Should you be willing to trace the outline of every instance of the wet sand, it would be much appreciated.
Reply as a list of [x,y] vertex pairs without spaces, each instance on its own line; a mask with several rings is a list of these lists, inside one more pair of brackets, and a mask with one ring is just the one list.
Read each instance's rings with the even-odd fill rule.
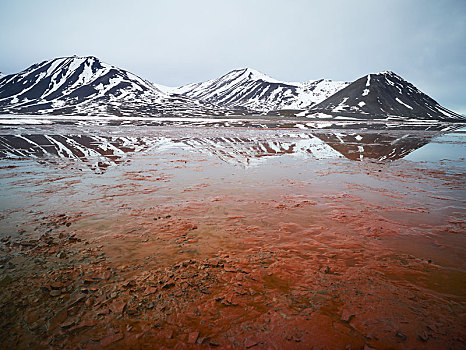
[[[0,286],[0,348],[157,349],[161,348],[380,349],[460,349],[466,347],[466,288],[464,157],[447,155],[439,160],[422,159],[422,147],[440,135],[429,133],[382,133],[376,138],[366,130],[310,133],[302,130],[273,130],[158,127],[146,129],[142,135],[119,128],[102,130],[97,136],[133,138],[131,144],[111,139],[110,144],[127,152],[117,153],[103,138],[100,157],[65,157],[37,153],[0,160],[1,201]],[[49,129],[28,129],[24,134],[46,134]],[[60,135],[77,135],[81,130],[64,128]],[[84,155],[86,142],[91,147],[97,138],[76,145]]]

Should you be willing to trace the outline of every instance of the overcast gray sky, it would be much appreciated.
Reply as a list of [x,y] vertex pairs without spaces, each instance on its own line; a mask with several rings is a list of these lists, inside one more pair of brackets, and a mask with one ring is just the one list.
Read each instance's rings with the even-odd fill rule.
[[414,84],[446,107],[466,114],[466,0],[330,0],[324,1],[286,0],[179,0],[161,1],[137,0],[0,0],[0,71],[4,73],[16,73],[37,62],[61,56],[78,55],[94,55],[109,63],[128,70],[153,82],[172,86],[212,79],[236,68],[251,67],[283,81],[301,81],[323,78],[351,81],[368,73],[392,70]]

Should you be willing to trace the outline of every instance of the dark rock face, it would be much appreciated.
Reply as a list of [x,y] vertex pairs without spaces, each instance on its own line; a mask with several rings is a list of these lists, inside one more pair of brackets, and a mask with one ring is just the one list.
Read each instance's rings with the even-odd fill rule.
[[360,78],[317,105],[312,108],[313,111],[335,115],[348,116],[352,116],[365,119],[372,119],[375,117],[387,117],[394,116],[407,118],[440,120],[447,121],[452,121],[465,120],[460,115],[441,106],[434,100],[422,92],[413,85],[391,71],[375,74],[370,74]]

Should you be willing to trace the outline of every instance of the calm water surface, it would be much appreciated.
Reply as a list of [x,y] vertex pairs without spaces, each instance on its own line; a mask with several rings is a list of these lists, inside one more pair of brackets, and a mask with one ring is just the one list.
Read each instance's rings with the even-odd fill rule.
[[[80,126],[66,125],[0,129],[0,224],[0,236],[18,242],[54,232],[46,222],[65,214],[71,224],[56,231],[75,235],[104,254],[110,270],[132,265],[131,273],[121,268],[122,278],[137,277],[157,267],[169,267],[188,260],[222,259],[237,269],[246,263],[248,272],[238,284],[249,292],[234,294],[238,301],[234,303],[221,293],[229,293],[232,280],[221,277],[210,294],[197,300],[211,319],[224,315],[226,319],[215,327],[208,326],[207,318],[186,321],[186,314],[193,306],[189,300],[180,300],[178,313],[157,311],[174,335],[163,340],[167,347],[188,342],[194,329],[226,346],[233,344],[286,347],[316,345],[331,348],[349,345],[402,348],[406,346],[437,348],[447,342],[451,348],[463,346],[466,269],[465,238],[465,177],[466,129],[432,130],[317,129],[313,130],[188,127]],[[15,270],[2,265],[2,273],[17,276],[26,273],[20,253],[5,248],[1,253],[16,263]],[[101,344],[85,332],[67,339],[68,344]],[[16,327],[16,344],[35,344]],[[273,335],[255,328],[272,324],[278,331]],[[131,330],[125,330],[123,340],[130,339]],[[145,342],[156,341],[144,333]],[[13,344],[13,340],[3,338],[4,344]],[[160,334],[152,332],[150,336],[159,339]],[[226,307],[236,303],[243,308]],[[83,310],[79,320],[87,317]]]

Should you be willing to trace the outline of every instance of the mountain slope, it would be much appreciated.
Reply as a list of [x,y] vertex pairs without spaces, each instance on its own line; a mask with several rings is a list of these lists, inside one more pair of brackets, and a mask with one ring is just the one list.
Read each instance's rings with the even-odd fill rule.
[[162,97],[163,93],[155,88],[152,84],[130,73],[102,62],[94,57],[64,57],[38,63],[19,73],[3,77],[0,81],[0,106],[8,105],[14,109],[26,110],[43,109],[49,107],[60,107],[66,105],[78,105],[83,102],[105,100],[105,102],[141,98],[149,99],[156,97]]
[[19,73],[0,77],[0,112],[20,113],[106,115],[179,116],[196,116],[212,113],[212,108],[204,103],[180,96],[172,96],[160,90],[153,84],[129,72],[105,63],[94,57],[80,57],[74,56],[53,59],[36,64]]
[[370,74],[360,78],[320,103],[312,107],[312,111],[343,116],[352,116],[369,119],[376,117],[399,116],[407,118],[444,120],[462,120],[461,116],[441,106],[434,100],[411,84],[393,72],[388,71],[375,74]]
[[246,68],[244,69],[234,70],[217,79],[211,80],[204,82],[191,84],[174,89],[172,92],[218,105],[231,108],[239,108],[263,111],[282,109],[292,109],[307,108],[323,100],[350,83],[336,82],[324,79],[302,83],[292,83],[282,82],[269,77],[268,76],[253,69]]

